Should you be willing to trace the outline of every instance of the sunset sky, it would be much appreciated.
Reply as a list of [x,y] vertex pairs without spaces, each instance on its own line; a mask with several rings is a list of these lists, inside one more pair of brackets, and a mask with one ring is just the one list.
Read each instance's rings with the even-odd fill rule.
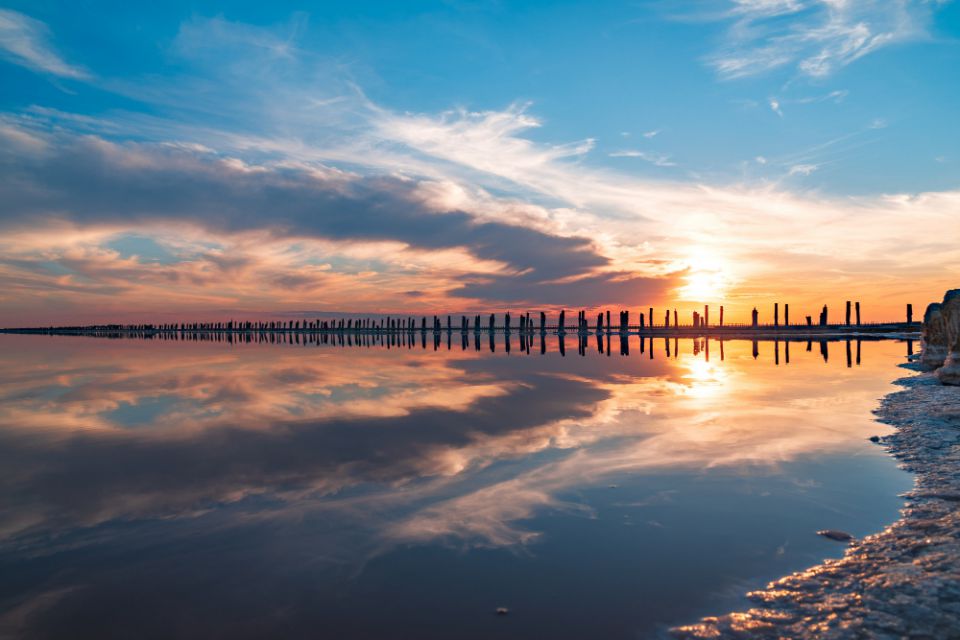
[[769,316],[773,302],[789,303],[796,321],[827,303],[839,318],[844,299],[861,300],[866,320],[902,319],[908,301],[918,309],[960,283],[960,3],[941,0],[776,0],[608,2],[323,2],[306,9],[284,3],[58,3],[33,0],[0,4],[0,326],[99,322],[314,316],[323,312],[414,313],[594,308],[698,307],[724,304],[730,321],[746,321],[753,305]]

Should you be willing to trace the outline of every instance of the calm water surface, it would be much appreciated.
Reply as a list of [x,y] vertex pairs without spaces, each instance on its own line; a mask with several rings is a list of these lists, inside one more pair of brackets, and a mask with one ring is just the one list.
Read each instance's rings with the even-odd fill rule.
[[867,437],[889,431],[871,419],[879,398],[890,391],[908,347],[898,341],[854,342],[821,344],[727,341],[702,342],[629,339],[629,354],[598,352],[595,342],[582,357],[572,337],[562,358],[554,335],[527,354],[497,338],[496,351],[461,347],[456,333],[452,345],[400,347],[227,343],[0,335],[0,638],[645,638],[676,624],[744,605],[742,593],[780,575],[841,554],[844,547],[814,535],[822,527],[868,535],[894,520],[911,479]]

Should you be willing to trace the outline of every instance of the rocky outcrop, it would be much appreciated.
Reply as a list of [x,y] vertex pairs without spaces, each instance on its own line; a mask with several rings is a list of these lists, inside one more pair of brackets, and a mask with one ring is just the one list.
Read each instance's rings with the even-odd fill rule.
[[928,369],[933,370],[942,366],[948,353],[946,336],[942,311],[942,305],[938,303],[930,303],[924,313],[922,329],[922,345],[921,364]]
[[960,385],[960,289],[948,291],[941,306],[941,315],[947,353],[942,367],[936,370],[936,374],[941,383],[952,385]]

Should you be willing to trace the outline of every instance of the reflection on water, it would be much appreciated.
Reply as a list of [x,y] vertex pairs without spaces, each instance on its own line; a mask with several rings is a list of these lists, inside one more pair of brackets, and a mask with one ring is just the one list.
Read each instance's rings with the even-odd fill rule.
[[[909,345],[894,341],[810,343],[584,337],[521,337],[413,333],[386,337],[271,335],[205,335],[195,339],[107,340],[82,337],[0,336],[0,634],[45,637],[535,637],[635,637],[737,605],[744,590],[842,551],[812,532],[833,527],[864,535],[893,520],[909,480],[867,437],[884,429],[871,421],[871,410],[888,388]],[[492,614],[498,605],[511,608],[508,617]]]

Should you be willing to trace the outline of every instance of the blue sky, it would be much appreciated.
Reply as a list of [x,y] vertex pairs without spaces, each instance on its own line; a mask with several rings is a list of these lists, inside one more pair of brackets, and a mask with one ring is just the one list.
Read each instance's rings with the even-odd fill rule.
[[[862,16],[892,30],[900,12],[909,15],[916,33],[877,49],[820,77],[797,68],[818,46],[805,46],[795,57],[773,69],[731,78],[718,71],[714,61],[730,44],[739,19],[726,3],[438,2],[322,3],[308,8],[284,3],[163,3],[152,8],[121,3],[91,3],[65,11],[62,3],[26,2],[6,5],[47,24],[63,59],[95,76],[86,83],[5,65],[2,107],[10,111],[36,104],[97,116],[119,109],[154,113],[156,105],[102,89],[116,82],[193,76],[198,66],[175,51],[182,27],[211,20],[262,28],[340,76],[336,81],[355,81],[372,101],[398,111],[438,112],[457,107],[483,112],[525,102],[546,125],[531,137],[547,142],[595,139],[589,161],[630,172],[670,178],[696,177],[712,180],[784,178],[837,193],[867,193],[892,190],[937,190],[954,186],[959,165],[960,128],[953,125],[960,97],[960,83],[948,80],[960,62],[960,8],[954,3],[920,3],[872,8]],[[814,9],[786,17],[821,27]],[[211,63],[229,65],[229,51],[210,51]],[[817,166],[815,170],[789,173],[796,165]],[[761,21],[781,30],[782,17]]]
[[[307,6],[282,3],[108,3],[7,2],[0,13],[0,104],[9,135],[47,150],[100,140],[139,154],[192,154],[234,169],[256,167],[282,177],[291,172],[347,172],[374,193],[370,180],[396,177],[436,208],[436,185],[443,185],[443,210],[465,211],[474,220],[522,227],[551,238],[584,238],[600,258],[582,261],[584,272],[542,272],[538,284],[607,272],[617,278],[663,279],[656,287],[638,280],[636,296],[692,301],[729,294],[744,300],[771,295],[775,273],[788,277],[802,260],[814,261],[822,238],[799,238],[801,255],[787,265],[772,260],[783,233],[809,210],[811,225],[841,225],[823,250],[830,256],[860,228],[907,216],[937,224],[954,202],[960,167],[960,83],[953,80],[960,61],[960,2],[741,0],[710,2],[335,2]],[[206,230],[190,249],[158,230],[171,216],[120,203],[110,219],[85,216],[45,202],[44,217],[88,232],[82,251],[114,251],[117,259],[137,258],[138,268],[198,262],[202,247],[223,250],[254,227],[205,212],[171,217]],[[436,246],[414,246],[420,254],[387,264],[357,249],[369,237],[309,228],[309,240],[328,244],[303,249],[297,222],[285,221],[291,269],[307,263],[335,273],[403,276],[450,258]],[[832,265],[826,273],[803,272],[805,284],[821,282],[828,272],[843,283],[860,282],[880,264],[906,230],[887,224],[888,237],[871,230],[871,247],[855,265]],[[468,237],[443,243],[443,251],[464,251],[474,258],[513,266],[513,276],[538,266],[473,247]],[[508,296],[499,285],[481,295],[456,294],[460,307],[508,301],[557,304],[526,292]],[[260,309],[272,300],[265,293],[233,292],[216,299],[224,309]],[[36,292],[35,271],[15,276],[33,303],[51,309],[54,294]],[[64,246],[16,258],[68,269]],[[677,248],[676,238],[700,245],[719,267],[704,266]],[[732,242],[718,245],[703,223],[717,224]],[[36,203],[5,216],[20,221],[41,211]],[[748,247],[729,236],[760,225]],[[103,275],[80,271],[71,286],[89,285]],[[67,180],[62,201],[88,198]],[[44,175],[67,160],[50,161],[31,178],[50,183]],[[479,265],[468,277],[486,278],[499,267]],[[612,302],[625,291],[613,291],[582,303]],[[917,269],[905,263],[900,290]],[[10,165],[26,171],[32,166],[14,157]],[[265,217],[260,231],[277,236]]]

